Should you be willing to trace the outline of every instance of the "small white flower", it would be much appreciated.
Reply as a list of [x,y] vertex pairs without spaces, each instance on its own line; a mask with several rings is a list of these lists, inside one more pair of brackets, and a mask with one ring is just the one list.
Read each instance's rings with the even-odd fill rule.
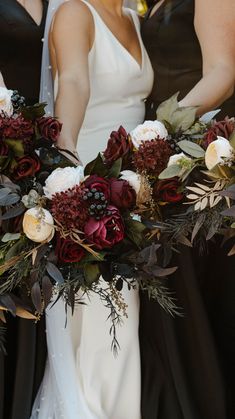
[[160,121],[154,120],[156,121],[145,121],[143,124],[139,125],[130,133],[131,139],[135,147],[138,149],[142,142],[149,140],[155,139],[158,137],[162,139],[166,139],[168,135],[168,133],[164,125]]
[[180,166],[184,164],[182,163],[187,163],[191,162],[192,159],[188,157],[182,152],[181,153],[170,156],[167,167],[168,166],[179,164]]
[[54,221],[52,216],[49,211],[39,207],[35,207],[27,210],[24,215],[23,222],[23,230],[26,236],[32,241],[40,243],[44,241],[49,241],[53,238],[54,232]]
[[130,170],[125,170],[120,173],[121,174],[120,178],[123,180],[126,180],[135,191],[138,196],[138,192],[139,193],[141,185],[141,176],[138,174]]
[[224,164],[224,158],[228,158],[228,159],[232,158],[233,154],[234,154],[234,150],[230,143],[226,138],[218,136],[216,140],[210,143],[208,147],[207,148],[205,155],[205,162],[208,169],[208,170],[212,170],[217,164]]
[[3,112],[8,116],[11,116],[13,113],[13,107],[11,99],[13,92],[12,90],[8,90],[8,89],[4,87],[0,87],[0,113]]
[[58,168],[53,171],[48,177],[45,183],[44,193],[47,198],[52,199],[52,197],[55,193],[59,193],[67,190],[74,187],[75,185],[79,185],[84,179],[84,169],[81,165],[76,167],[72,167]]

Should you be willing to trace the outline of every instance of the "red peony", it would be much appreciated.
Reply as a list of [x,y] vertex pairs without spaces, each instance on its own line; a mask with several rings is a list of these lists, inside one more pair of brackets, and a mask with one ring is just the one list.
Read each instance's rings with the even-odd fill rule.
[[77,244],[77,243],[70,239],[64,239],[58,234],[56,238],[56,246],[55,251],[56,255],[58,258],[59,262],[66,263],[78,262],[82,259],[85,254],[85,253],[82,247]]
[[182,192],[178,192],[181,184],[177,179],[166,179],[168,180],[164,180],[158,181],[156,182],[153,188],[153,197],[155,201],[161,201],[169,203],[176,203],[182,201],[182,200],[184,196]]
[[121,125],[118,130],[119,131],[114,131],[112,132],[108,141],[106,150],[104,152],[104,156],[106,164],[110,166],[117,160],[122,157],[124,160],[128,160],[129,155],[133,148],[132,142],[130,140],[125,130]]
[[117,243],[123,240],[124,236],[124,224],[118,209],[112,206],[107,207],[108,212],[107,215],[100,220],[97,220],[90,217],[84,228],[85,237],[89,243],[94,244],[95,248],[100,250],[107,248],[111,248]]
[[235,122],[234,118],[230,118],[226,117],[223,121],[214,121],[212,126],[211,127],[206,133],[204,136],[202,146],[206,149],[209,145],[209,144],[217,139],[217,136],[221,136],[229,140],[229,139],[231,135],[235,129]]
[[111,203],[115,206],[119,208],[130,208],[134,206],[136,202],[136,193],[135,191],[126,180],[122,180],[112,179],[110,180],[111,196]]
[[84,184],[86,188],[90,190],[94,189],[98,192],[102,192],[107,200],[111,199],[110,198],[110,183],[104,178],[100,177],[96,175],[91,175],[85,180]]
[[145,172],[150,175],[154,176],[158,176],[167,166],[169,159],[172,154],[172,150],[167,140],[159,139],[154,140],[149,140],[142,143],[134,155],[134,164],[136,168],[140,173]]
[[62,125],[58,120],[52,117],[42,117],[37,120],[39,131],[42,137],[48,140],[55,142],[58,140],[61,131]]
[[88,211],[87,206],[83,199],[84,194],[83,189],[77,185],[72,188],[63,192],[57,193],[54,195],[51,201],[52,204],[51,211],[54,218],[64,229],[70,231],[75,229],[80,231],[84,229],[83,228],[88,218]]
[[15,167],[14,166],[13,176],[15,180],[20,180],[24,178],[35,176],[35,175],[40,169],[40,161],[37,156],[37,155],[30,156],[28,155],[24,155],[26,156],[17,159],[17,163]]
[[2,138],[11,139],[27,139],[31,137],[34,133],[34,129],[32,123],[32,121],[25,120],[22,116],[17,116],[16,118],[14,117],[6,117],[1,120],[1,127],[0,125],[1,134]]

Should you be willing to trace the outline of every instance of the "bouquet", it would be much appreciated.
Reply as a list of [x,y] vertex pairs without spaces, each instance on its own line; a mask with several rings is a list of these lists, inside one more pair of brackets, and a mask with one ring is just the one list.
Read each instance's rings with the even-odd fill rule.
[[[221,121],[213,120],[216,112],[208,113],[198,120],[195,107],[179,108],[176,95],[159,105],[156,121],[145,121],[128,135],[121,126],[117,132],[113,132],[103,155],[104,162],[108,167],[121,159],[121,168],[124,178],[135,185],[139,179],[139,194],[137,198],[138,205],[137,212],[143,222],[151,231],[151,239],[156,243],[161,243],[163,265],[171,259],[172,253],[183,244],[191,247],[195,244],[205,247],[206,242],[219,234],[226,240],[235,236],[235,206],[234,202],[235,198],[235,119],[228,117]],[[230,250],[229,255],[235,254],[235,244]]]
[[176,268],[162,268],[157,261],[160,245],[150,239],[150,230],[141,220],[138,213],[146,197],[141,178],[138,173],[130,179],[121,168],[128,160],[130,149],[123,150],[123,158],[108,161],[100,155],[84,169],[80,166],[76,166],[61,154],[56,144],[62,126],[57,119],[45,116],[45,104],[37,104],[31,107],[26,106],[23,99],[18,93],[5,89],[0,89],[0,169],[1,173],[0,190],[1,230],[0,261],[0,321],[6,322],[5,312],[31,319],[37,320],[52,300],[54,304],[61,297],[74,309],[75,303],[82,301],[82,296],[95,291],[110,311],[111,329],[115,336],[115,327],[122,315],[127,315],[127,307],[121,293],[123,282],[127,282],[130,289],[138,286],[147,291],[169,312],[173,314],[178,310],[173,297],[161,279],[174,272]]

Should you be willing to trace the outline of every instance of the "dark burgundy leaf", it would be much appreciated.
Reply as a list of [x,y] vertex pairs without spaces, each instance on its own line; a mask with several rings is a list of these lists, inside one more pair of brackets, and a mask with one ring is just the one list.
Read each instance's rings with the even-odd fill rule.
[[50,301],[52,296],[52,292],[53,286],[48,276],[44,276],[42,279],[42,288],[43,296],[44,300],[45,308],[47,307]]
[[16,312],[16,306],[13,300],[12,299],[8,294],[5,294],[0,297],[0,305],[1,305],[11,312],[11,314],[15,316]]
[[61,272],[60,271],[53,263],[49,262],[48,262],[46,266],[46,268],[48,273],[51,277],[53,279],[59,284],[60,284],[64,283],[64,279]]
[[38,282],[35,282],[32,287],[31,290],[31,295],[33,303],[38,313],[41,313],[42,311],[42,298],[40,286]]

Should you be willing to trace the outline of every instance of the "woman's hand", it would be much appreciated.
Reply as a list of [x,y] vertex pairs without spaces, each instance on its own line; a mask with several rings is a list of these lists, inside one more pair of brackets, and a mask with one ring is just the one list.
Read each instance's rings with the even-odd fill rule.
[[181,106],[199,106],[198,114],[202,114],[217,107],[233,94],[235,81],[235,4],[234,0],[205,0],[195,0],[195,12],[194,25],[201,48],[203,65],[203,77],[199,82],[180,103]]

